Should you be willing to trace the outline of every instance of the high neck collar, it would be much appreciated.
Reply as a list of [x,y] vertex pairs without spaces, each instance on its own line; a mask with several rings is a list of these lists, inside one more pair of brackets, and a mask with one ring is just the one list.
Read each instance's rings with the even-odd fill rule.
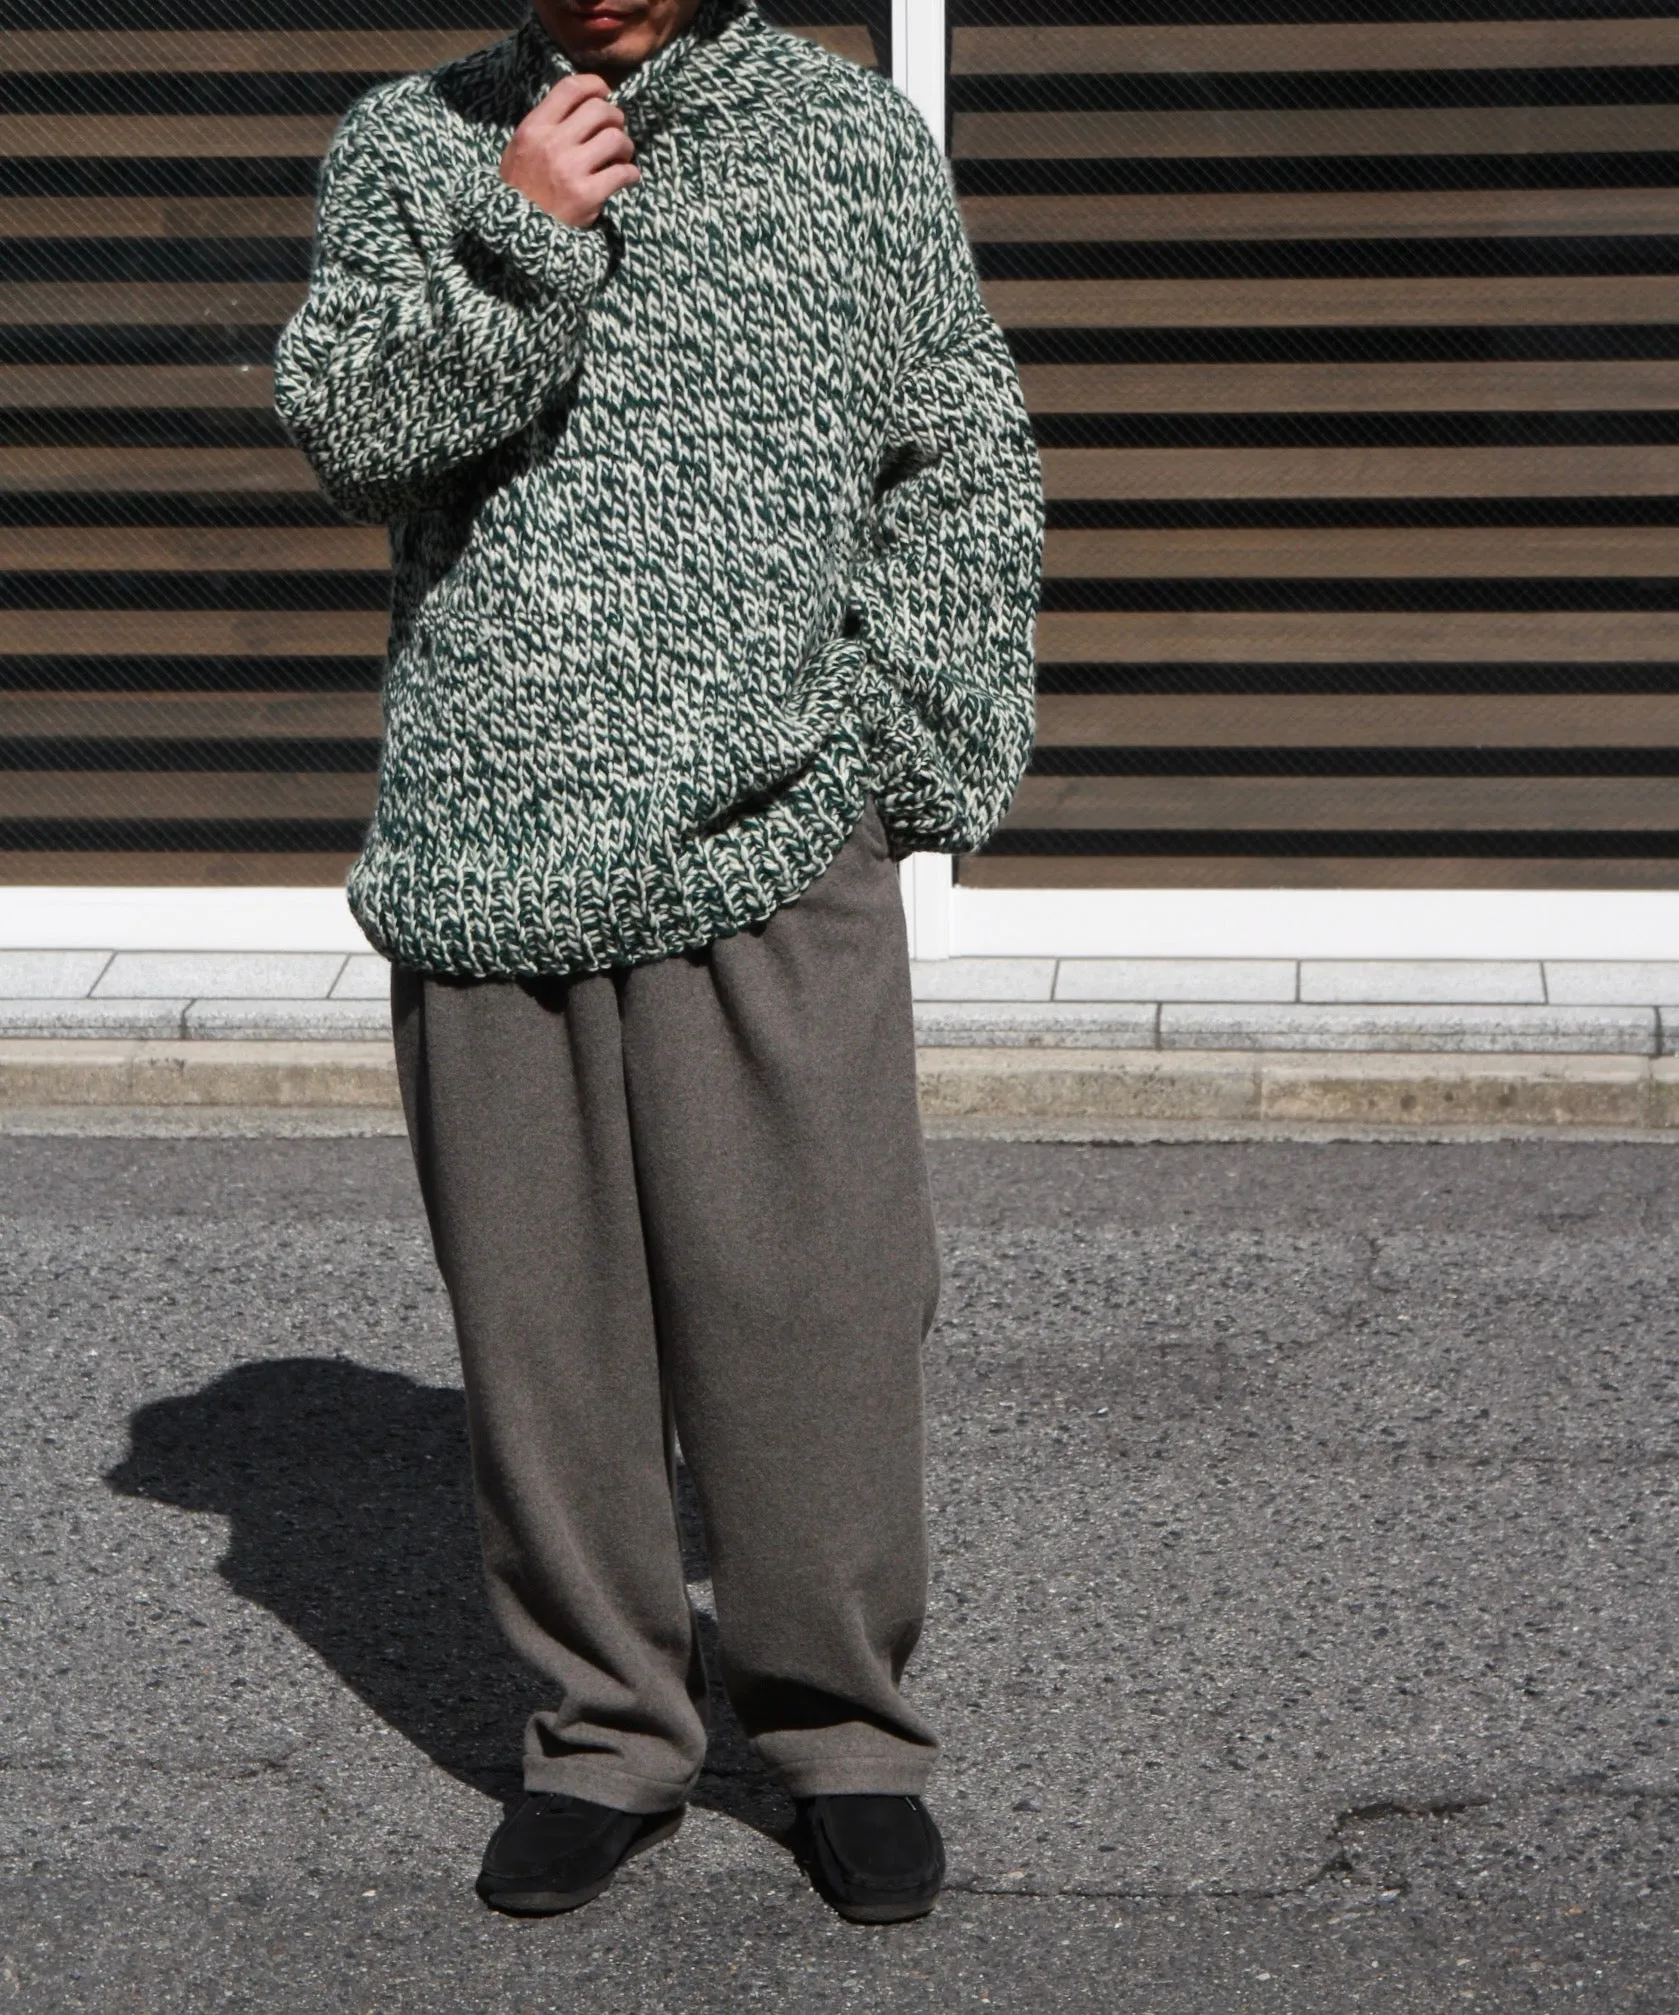
[[[621,106],[670,100],[699,51],[730,43],[747,29],[758,12],[757,0],[701,0],[691,21],[609,89],[608,98]],[[533,101],[578,67],[530,8],[516,32],[517,58]]]

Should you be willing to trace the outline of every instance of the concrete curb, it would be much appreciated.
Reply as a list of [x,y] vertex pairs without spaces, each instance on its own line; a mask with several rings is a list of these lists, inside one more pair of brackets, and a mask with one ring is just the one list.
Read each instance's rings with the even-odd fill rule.
[[395,1107],[399,1102],[393,1050],[390,1042],[137,1041],[74,1038],[0,1041],[0,1108],[77,1106],[302,1108]]
[[1537,1055],[1296,1054],[1217,1051],[1165,1053],[925,1050],[920,1057],[923,1112],[932,1120],[970,1116],[1027,1120],[1254,1121],[1299,1124],[1645,1129],[1679,1125],[1679,1061],[1621,1056]]
[[[921,1107],[929,1122],[1265,1124],[1283,1126],[1593,1129],[1630,1132],[1679,1128],[1679,1060],[1615,1055],[1349,1054],[962,1047],[920,1051]],[[391,1043],[80,1040],[0,1040],[0,1110],[92,1108],[395,1112],[399,1102]]]
[[[1078,1000],[923,1000],[914,1005],[917,1039],[923,1048],[1030,1048],[1192,1052],[1494,1054],[1658,1055],[1679,1050],[1679,1009],[1654,1006],[1568,1005],[1274,1003]],[[391,1030],[389,999],[178,996],[0,999],[0,1040],[335,1042],[388,1042]],[[167,966],[154,977],[196,977]]]
[[1273,1053],[1555,1054],[1655,1056],[1675,1049],[1679,1014],[1654,1007],[1563,1006],[1151,1003],[1068,1001],[1041,1003],[920,1001],[915,1010],[918,1039],[923,1047],[995,1047],[1193,1052],[1258,1051]]

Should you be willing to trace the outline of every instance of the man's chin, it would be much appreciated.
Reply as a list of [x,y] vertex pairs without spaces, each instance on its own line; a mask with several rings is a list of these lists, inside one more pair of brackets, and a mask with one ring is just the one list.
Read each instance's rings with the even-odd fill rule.
[[568,53],[611,68],[626,69],[643,61],[658,44],[658,39],[639,18],[627,20],[620,16],[590,15],[574,16],[568,13],[559,20],[560,37],[568,46]]

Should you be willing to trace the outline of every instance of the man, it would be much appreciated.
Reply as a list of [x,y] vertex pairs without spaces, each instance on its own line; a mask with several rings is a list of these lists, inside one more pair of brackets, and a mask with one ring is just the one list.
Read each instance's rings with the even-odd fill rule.
[[705,1677],[672,1512],[676,1436],[695,1485],[711,1558],[723,1684],[758,1752],[795,1801],[805,1865],[843,1914],[875,1923],[924,1914],[941,1887],[943,1848],[922,1797],[937,1740],[898,1690],[925,1604],[921,1350],[939,1291],[938,1263],[916,1099],[908,959],[895,863],[913,849],[971,850],[1001,818],[1029,754],[1043,509],[1040,468],[1009,350],[982,301],[946,161],[913,105],[886,81],[772,25],[751,0],[541,0],[513,36],[483,54],[372,91],[346,115],[322,177],[316,271],[277,352],[277,408],[343,511],[391,526],[395,584],[377,812],[347,890],[361,926],[393,963],[393,1014],[408,1129],[459,1336],[489,1591],[500,1625],[554,1691],[526,1729],[525,1796],[490,1839],[478,1893],[511,1912],[564,1911],[602,1892],[625,1857],[672,1835],[705,1756]]

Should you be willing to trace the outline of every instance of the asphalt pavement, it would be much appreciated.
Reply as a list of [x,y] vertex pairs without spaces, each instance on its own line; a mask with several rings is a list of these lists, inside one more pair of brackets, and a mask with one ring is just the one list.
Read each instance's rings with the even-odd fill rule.
[[[522,1925],[484,1912],[470,1890],[537,1688],[495,1638],[480,1593],[453,1348],[403,1141],[390,1139],[178,1139],[0,1138],[0,1489],[0,2011],[356,2011],[356,2015],[683,2015],[748,2006],[791,2011],[1033,2010],[1033,2015],[1432,2015],[1441,2010],[1679,2010],[1679,1157],[1660,1143],[1038,1145],[947,1139],[932,1147],[947,1257],[943,1315],[928,1350],[934,1603],[911,1685],[947,1743],[932,1793],[956,1872],[933,1918],[890,1930],[844,1926],[812,1895],[780,1838],[790,1812],[722,1715],[710,1768],[683,1831],[576,1916]],[[706,1567],[696,1533],[689,1570],[703,1609]]]

